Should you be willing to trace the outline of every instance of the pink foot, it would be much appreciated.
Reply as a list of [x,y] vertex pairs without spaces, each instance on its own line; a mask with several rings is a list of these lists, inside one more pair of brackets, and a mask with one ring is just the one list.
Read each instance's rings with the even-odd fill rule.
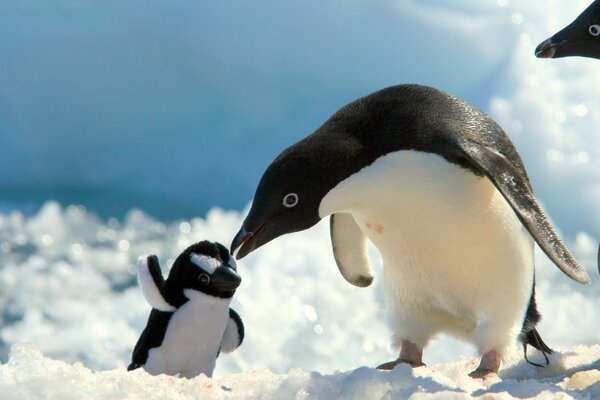
[[398,359],[393,361],[386,362],[378,366],[377,369],[384,370],[392,370],[396,365],[404,363],[411,365],[412,368],[426,366],[422,361],[422,349],[415,344],[407,340],[403,340],[401,346],[401,351]]
[[499,354],[496,350],[492,350],[487,352],[483,355],[481,359],[480,364],[476,369],[468,375],[474,379],[482,379],[486,380],[492,378],[498,378],[497,372],[498,373],[501,361],[501,358]]

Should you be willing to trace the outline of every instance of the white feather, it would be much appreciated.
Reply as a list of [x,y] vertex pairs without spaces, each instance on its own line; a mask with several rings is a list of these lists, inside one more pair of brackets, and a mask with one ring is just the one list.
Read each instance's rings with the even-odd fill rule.
[[137,265],[138,280],[143,294],[148,303],[154,308],[160,311],[171,312],[177,309],[171,305],[164,299],[156,285],[148,269],[147,256],[142,256],[138,258]]
[[438,333],[445,332],[474,343],[482,353],[494,348],[501,353],[514,344],[520,331],[533,285],[533,239],[517,218],[511,207],[486,177],[479,177],[435,154],[413,151],[400,151],[386,155],[340,183],[324,197],[319,208],[321,216],[342,212],[350,213],[364,232],[380,251],[384,262],[385,288],[390,310],[390,320],[396,342],[406,339],[422,347]]
[[221,265],[220,261],[212,257],[202,254],[191,253],[190,258],[193,263],[200,268],[206,272],[210,274],[214,273],[215,270]]

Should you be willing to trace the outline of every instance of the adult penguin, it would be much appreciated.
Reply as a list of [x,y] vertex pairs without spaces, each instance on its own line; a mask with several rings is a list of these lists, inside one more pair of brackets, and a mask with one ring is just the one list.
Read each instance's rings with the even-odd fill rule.
[[585,10],[569,25],[548,39],[542,42],[535,50],[535,55],[540,58],[557,58],[573,56],[578,56],[594,58],[600,58],[600,0],[596,0]]
[[535,328],[539,315],[535,306],[533,244],[534,240],[562,271],[580,283],[588,283],[590,279],[562,242],[544,214],[534,196],[522,162],[514,146],[500,127],[483,113],[460,99],[433,88],[416,85],[399,85],[379,91],[350,103],[338,111],[312,134],[283,151],[269,166],[260,180],[251,209],[230,247],[238,259],[283,234],[305,230],[329,215],[334,256],[341,273],[350,284],[365,287],[372,282],[373,276],[367,253],[367,237],[374,243],[382,255],[384,266],[384,284],[389,305],[394,342],[401,348],[399,359],[379,366],[389,370],[399,363],[422,366],[422,350],[429,340],[442,331],[476,344],[482,356],[481,363],[470,375],[480,379],[497,373],[502,358],[517,338],[549,353]]

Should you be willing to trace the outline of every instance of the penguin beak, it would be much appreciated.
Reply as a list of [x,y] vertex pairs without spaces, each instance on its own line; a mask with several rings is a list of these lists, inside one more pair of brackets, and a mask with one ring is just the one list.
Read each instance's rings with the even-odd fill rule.
[[223,291],[232,291],[236,289],[240,286],[241,282],[241,277],[230,265],[224,265],[217,268],[211,277],[211,281],[216,288]]
[[258,228],[252,231],[245,230],[247,229],[243,225],[234,238],[231,245],[231,252],[235,257],[238,260],[244,257],[249,254],[253,251],[260,246],[258,240],[259,235],[262,230],[265,226],[266,222],[261,224]]
[[556,54],[557,47],[567,42],[565,40],[558,42],[553,41],[553,38],[549,38],[538,45],[535,51],[535,56],[539,58],[554,58]]

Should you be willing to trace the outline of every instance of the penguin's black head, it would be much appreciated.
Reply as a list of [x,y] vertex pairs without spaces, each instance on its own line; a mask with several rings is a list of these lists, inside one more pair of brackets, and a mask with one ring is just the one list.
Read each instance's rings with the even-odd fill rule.
[[313,146],[313,138],[309,137],[289,148],[279,155],[267,169],[261,179],[257,188],[251,209],[240,230],[232,241],[231,252],[237,251],[236,258],[240,259],[270,241],[282,235],[308,229],[320,221],[319,208],[322,199],[332,186],[333,182],[329,174],[335,166],[327,167],[328,163],[336,164],[327,154],[327,146]]
[[241,283],[241,278],[237,271],[235,260],[229,254],[228,250],[222,244],[206,241],[202,241],[191,246],[178,256],[174,263],[169,275],[169,280],[174,282],[181,290],[190,289],[195,290],[213,296],[223,298],[231,298]]
[[557,58],[573,56],[578,56],[596,58],[600,58],[600,0],[596,0],[573,22],[550,38],[541,43],[535,50],[535,55],[540,58]]

